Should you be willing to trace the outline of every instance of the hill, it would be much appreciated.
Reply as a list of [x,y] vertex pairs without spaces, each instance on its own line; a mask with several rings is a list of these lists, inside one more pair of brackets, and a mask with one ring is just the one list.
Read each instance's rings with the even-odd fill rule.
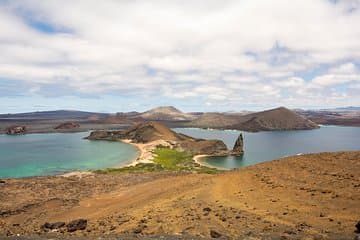
[[192,115],[184,113],[174,107],[170,106],[161,106],[163,107],[158,107],[142,113],[139,116],[144,119],[149,120],[168,121],[179,121],[190,120],[194,118]]
[[284,107],[277,108],[265,111],[254,113],[249,114],[242,117],[241,122],[231,126],[236,129],[253,132],[261,131],[282,130],[299,130],[314,129],[319,127],[317,124]]
[[[355,224],[359,221],[360,181],[360,152],[340,152],[336,153],[323,153],[289,157],[219,174],[196,174],[173,172],[163,172],[124,174],[94,174],[66,177],[60,176],[17,179],[6,179],[1,181],[0,208],[0,235],[12,235],[14,239],[22,239],[21,236],[35,236],[29,239],[65,239],[74,235],[81,239],[97,239],[101,238],[122,239],[209,239],[216,237],[223,239],[357,239]],[[69,233],[65,226],[53,230],[40,227],[46,222],[53,223],[65,222],[64,224],[79,218],[87,220],[87,229]]]
[[206,128],[216,128],[218,129],[227,128],[231,126],[235,125],[241,121],[241,115],[237,114],[220,113],[214,112],[208,112],[210,113],[205,113],[200,116],[189,123],[189,126],[199,127]]
[[273,109],[254,113],[247,114],[235,113],[205,113],[196,119],[190,122],[188,126],[201,127],[207,127],[221,129],[235,129],[254,132],[258,131],[281,130],[292,130],[309,129],[313,129],[319,127],[315,123],[300,115],[284,107],[281,107]]

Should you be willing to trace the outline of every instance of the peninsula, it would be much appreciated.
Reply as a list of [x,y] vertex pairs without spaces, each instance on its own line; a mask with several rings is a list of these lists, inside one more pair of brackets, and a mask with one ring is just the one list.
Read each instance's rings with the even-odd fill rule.
[[[120,141],[135,145],[140,151],[139,157],[130,165],[134,166],[140,163],[149,165],[158,164],[165,168],[168,164],[161,162],[154,161],[154,155],[158,158],[165,150],[166,154],[166,158],[162,160],[167,162],[172,159],[169,153],[175,157],[180,154],[192,159],[194,158],[197,160],[196,156],[214,156],[237,155],[243,154],[243,136],[240,134],[234,145],[233,150],[228,150],[226,145],[220,140],[208,140],[195,138],[179,133],[177,133],[159,122],[148,122],[138,124],[126,130],[118,131],[108,131],[102,130],[98,131],[94,131],[85,139],[92,140],[97,140]],[[191,161],[186,163],[186,167],[179,170],[191,170],[193,165],[199,165],[199,160],[192,164]],[[140,165],[143,167],[150,167],[148,166]]]

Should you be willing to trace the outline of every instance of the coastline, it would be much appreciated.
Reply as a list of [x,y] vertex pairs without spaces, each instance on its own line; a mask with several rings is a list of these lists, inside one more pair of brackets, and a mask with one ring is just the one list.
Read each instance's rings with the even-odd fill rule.
[[220,170],[231,170],[229,169],[223,168],[214,166],[209,164],[204,163],[201,159],[205,158],[206,157],[213,157],[213,155],[199,154],[201,155],[195,155],[193,158],[194,162],[200,165],[205,167],[214,168]]
[[153,151],[158,145],[167,146],[171,146],[171,143],[168,142],[164,140],[158,140],[147,143],[135,143],[133,142],[129,139],[123,139],[119,141],[131,145],[138,149],[139,153],[137,157],[129,163],[124,165],[124,164],[114,166],[120,168],[125,167],[134,166],[140,163],[152,163],[152,162],[154,155]]

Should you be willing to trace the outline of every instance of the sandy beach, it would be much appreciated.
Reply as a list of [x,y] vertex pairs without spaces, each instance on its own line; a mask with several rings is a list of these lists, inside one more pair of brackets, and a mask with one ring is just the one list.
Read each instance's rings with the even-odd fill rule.
[[120,141],[131,145],[137,148],[139,152],[139,153],[138,157],[134,159],[131,163],[125,165],[121,165],[117,167],[134,166],[139,163],[152,163],[152,162],[154,155],[153,151],[158,145],[170,147],[173,146],[168,141],[162,140],[158,140],[147,143],[135,143],[128,139],[125,139]]
[[204,155],[195,155],[193,158],[194,161],[198,164],[205,167],[215,168],[219,170],[229,170],[229,169],[218,167],[208,164],[203,161],[203,158],[210,157],[213,155],[208,155],[202,154]]

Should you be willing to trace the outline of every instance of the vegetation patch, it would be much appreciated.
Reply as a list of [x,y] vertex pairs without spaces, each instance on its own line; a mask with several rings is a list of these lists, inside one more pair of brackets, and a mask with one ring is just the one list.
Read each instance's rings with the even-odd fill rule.
[[155,156],[153,162],[158,164],[162,166],[164,168],[168,170],[184,170],[188,169],[192,167],[193,163],[192,155],[189,154],[185,152],[181,152],[177,150],[164,147],[159,147],[154,150]]
[[179,151],[175,149],[171,149],[167,147],[162,146],[158,146],[154,151],[154,156],[153,163],[140,163],[134,166],[130,166],[119,168],[110,168],[96,171],[102,173],[125,173],[148,172],[171,171],[182,171],[202,173],[213,174],[217,173],[222,171],[217,169],[199,165],[193,159],[193,155],[183,151]]
[[95,172],[100,173],[128,173],[147,172],[154,172],[163,171],[165,170],[161,165],[152,163],[138,163],[137,165],[133,166],[128,166],[120,168],[109,168],[95,171]]

